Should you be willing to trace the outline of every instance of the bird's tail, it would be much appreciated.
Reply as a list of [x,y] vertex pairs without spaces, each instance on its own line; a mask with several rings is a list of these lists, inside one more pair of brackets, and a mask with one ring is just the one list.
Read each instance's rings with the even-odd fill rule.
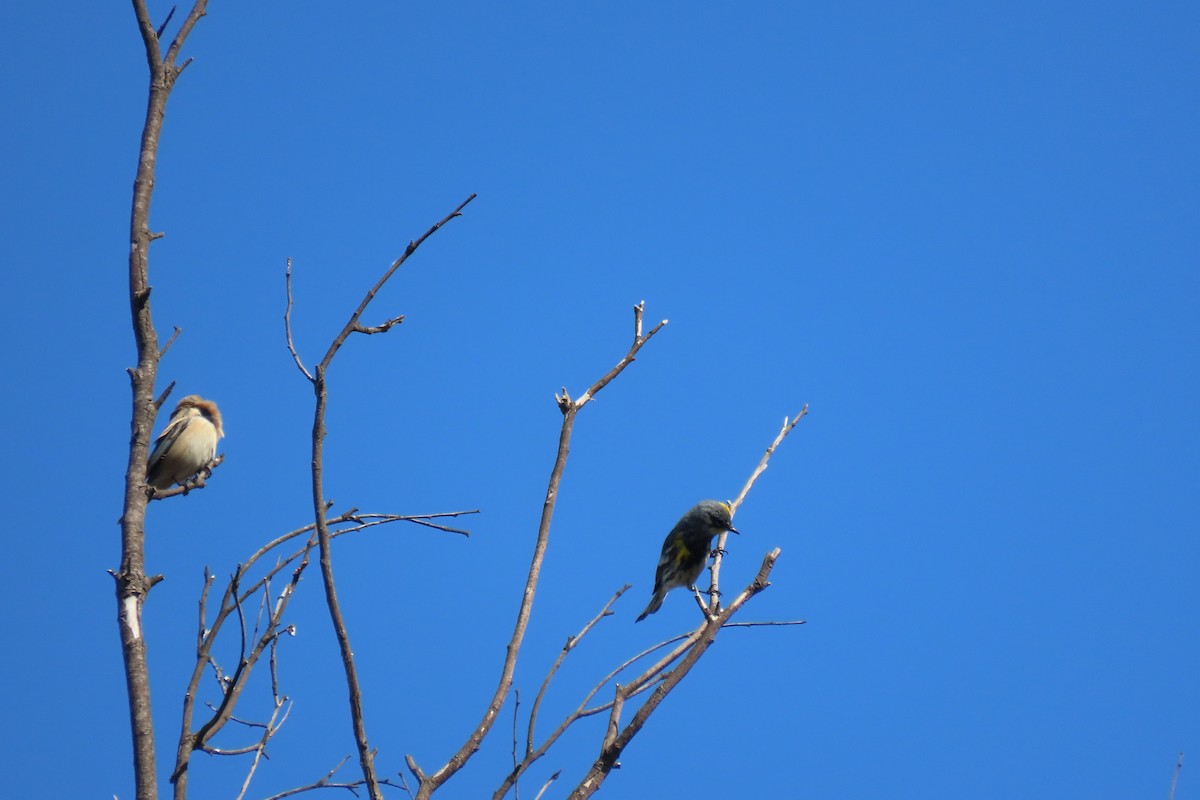
[[163,473],[163,459],[159,458],[156,460],[152,458],[148,467],[147,474],[146,483],[160,490],[168,488],[172,481]]
[[650,614],[657,612],[661,606],[665,596],[665,592],[655,592],[648,605],[639,617],[634,622],[640,622]]

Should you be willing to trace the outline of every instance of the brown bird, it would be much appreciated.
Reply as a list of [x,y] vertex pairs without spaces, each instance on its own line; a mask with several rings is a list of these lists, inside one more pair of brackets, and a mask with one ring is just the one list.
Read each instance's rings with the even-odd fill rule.
[[180,400],[175,408],[167,425],[157,438],[148,460],[147,483],[157,489],[165,489],[176,483],[183,484],[214,460],[218,440],[223,436],[221,416],[216,403],[196,395],[189,395]]

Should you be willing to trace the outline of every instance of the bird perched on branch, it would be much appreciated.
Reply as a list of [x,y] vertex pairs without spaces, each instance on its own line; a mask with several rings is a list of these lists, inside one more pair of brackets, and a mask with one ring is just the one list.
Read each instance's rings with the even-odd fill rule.
[[223,436],[221,416],[216,403],[196,395],[190,395],[181,399],[175,408],[168,423],[156,440],[147,464],[147,483],[159,490],[166,489],[174,483],[182,484],[213,461],[218,440]]
[[688,510],[675,525],[664,541],[656,573],[653,595],[649,604],[636,621],[640,621],[660,608],[667,591],[679,587],[692,588],[699,576],[709,556],[713,538],[727,531],[739,533],[732,525],[732,512],[729,503],[713,500],[705,500]]

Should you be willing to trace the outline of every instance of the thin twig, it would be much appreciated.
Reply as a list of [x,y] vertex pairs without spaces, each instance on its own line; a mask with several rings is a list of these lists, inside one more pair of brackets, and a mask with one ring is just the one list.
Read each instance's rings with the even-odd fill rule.
[[[643,336],[642,332],[642,320],[645,302],[643,301],[633,307],[635,318],[635,335],[630,350],[611,370],[599,379],[582,394],[574,403],[577,410],[592,400],[594,396],[634,361],[637,353],[644,345],[668,323],[667,319],[662,320]],[[563,397],[559,398],[560,408],[568,399],[564,388]]]
[[807,415],[809,408],[806,403],[792,420],[785,417],[779,433],[768,447],[757,465],[736,498],[730,504],[733,512],[736,512],[761,474],[767,469],[769,460],[777,448],[797,424],[802,419]]
[[462,211],[477,195],[473,192],[451,212],[432,226],[418,238],[410,242],[402,255],[397,258],[366,294],[341,331],[333,340],[317,368],[318,375],[323,375],[337,352],[350,334],[361,328],[360,319],[367,307],[381,288],[418,248],[431,236],[453,219],[462,215]]
[[207,483],[207,479],[211,477],[212,473],[224,460],[224,454],[219,454],[209,464],[204,467],[193,477],[189,479],[183,484],[164,489],[150,487],[146,489],[149,501],[157,501],[180,495],[186,495],[192,491],[204,488]]
[[672,644],[679,643],[675,648],[653,665],[625,685],[632,688],[629,692],[630,697],[651,685],[660,673],[681,657],[694,642],[695,632],[675,636],[647,648],[612,670],[590,690],[583,700],[575,715],[581,718],[611,710],[612,701],[608,701],[596,706],[586,707],[587,703],[605,686],[635,663],[648,655]]
[[315,380],[303,363],[299,356],[294,344],[291,326],[291,312],[293,305],[291,274],[292,262],[289,256],[286,265],[285,275],[286,293],[286,307],[284,317],[286,342],[289,351],[297,367],[311,383]]
[[393,327],[403,322],[405,318],[403,314],[393,318],[377,326],[365,326],[361,324],[355,324],[351,332],[369,335],[385,333]]
[[[160,362],[174,342],[181,333],[181,328],[174,326],[173,332],[166,343],[159,349],[158,356]],[[157,407],[161,407],[161,402],[159,402]],[[174,387],[174,381],[170,386]]]
[[409,797],[411,799],[415,797],[409,786],[402,772],[399,773],[397,773],[397,778],[399,779],[401,787]]
[[[702,613],[706,619],[712,619],[712,614],[708,609],[708,607],[699,590],[694,586],[691,587],[694,600]],[[714,589],[710,588],[709,593],[711,598],[718,596],[720,594]]]
[[156,411],[161,410],[161,408],[173,390],[177,382],[172,380],[155,401],[154,406]]
[[[252,595],[261,591],[264,596],[259,608],[259,620],[269,603],[270,580],[293,559],[279,563],[248,590],[239,593],[241,580],[253,562],[267,551],[260,548],[247,562],[239,566],[227,585],[212,628],[205,627],[205,605],[212,578],[206,567],[200,607],[200,632],[197,643],[197,660],[185,695],[183,716],[175,766],[171,779],[176,788],[176,797],[182,800],[191,754],[195,751],[212,751],[209,742],[233,716],[233,711],[254,667],[266,647],[270,647],[270,661],[272,692],[277,711],[282,701],[278,691],[276,652],[280,623],[308,561],[307,552],[314,544],[311,539],[302,552],[303,560],[293,573],[267,617],[266,626],[262,633],[258,633],[259,622],[255,624],[254,643],[248,652],[242,603]],[[212,650],[225,620],[234,612],[238,615],[243,638],[241,658],[232,676],[224,676],[212,655]],[[205,665],[212,665],[222,698],[209,719],[195,731],[191,731],[194,702]],[[283,631],[291,633],[290,626]]]
[[626,585],[615,593],[596,616],[586,624],[579,634],[569,639],[543,682],[530,717],[525,758],[505,778],[493,794],[493,800],[500,800],[510,788],[516,789],[518,780],[536,761],[540,759],[567,729],[579,719],[596,714],[608,709],[611,704],[607,704],[587,710],[587,705],[600,690],[605,685],[633,663],[672,641],[661,643],[638,654],[609,673],[587,693],[579,704],[535,750],[532,745],[538,705],[551,679],[568,652],[578,645],[579,641],[600,619],[612,615],[611,606],[630,586]]
[[545,793],[552,783],[554,783],[559,777],[561,773],[561,770],[552,774],[543,785],[533,800],[541,800]]
[[1183,763],[1184,754],[1181,750],[1178,755],[1176,764],[1173,773],[1169,791],[1168,800],[1174,800],[1175,791],[1178,779]]
[[603,618],[612,615],[611,607],[631,586],[626,584],[616,592],[595,616],[574,636],[569,636],[556,659],[544,679],[535,698],[530,714],[527,733],[526,756],[532,754],[535,728],[538,710],[551,681],[568,654],[573,650],[587,633]]
[[[278,800],[315,789],[331,788],[346,789],[357,796],[355,789],[365,785],[366,781],[360,780],[349,782],[332,782],[332,776],[351,758],[347,756],[336,766],[321,778],[309,784],[290,789],[270,796],[264,800]],[[380,779],[379,785],[408,790],[401,777],[402,783],[398,784],[386,779]]]
[[423,515],[380,515],[376,514],[356,515],[357,518],[366,520],[376,516],[381,518],[377,521],[364,523],[363,528],[383,523],[397,521],[408,521],[418,525],[445,532],[458,534],[469,537],[470,533],[468,530],[431,522],[430,520],[437,518],[481,513],[479,509],[453,512],[445,512]]
[[237,620],[239,624],[240,642],[240,653],[239,662],[244,664],[247,654],[246,650],[247,642],[247,633],[245,617],[242,602],[242,598],[238,596],[238,588],[240,579],[241,569],[240,564],[238,568],[230,579],[234,597]]
[[165,29],[174,15],[177,7],[173,5],[168,14],[162,23],[157,29],[155,33],[156,38],[160,40]]
[[[290,702],[281,702],[277,699],[270,719],[260,740],[253,748],[254,756],[236,800],[243,800],[255,773],[265,754],[267,744],[287,720],[292,706]],[[284,709],[282,718],[279,717],[282,708]]]
[[[432,519],[461,516],[480,513],[478,509],[415,515],[399,515],[372,513],[361,514],[354,508],[326,521],[330,527],[355,521],[353,526],[331,531],[332,539],[378,526],[399,522],[409,522],[431,528],[468,536],[470,532],[428,522]],[[312,533],[315,528],[315,523],[311,523],[282,535],[262,546],[243,563],[243,571],[247,570],[259,560],[281,544],[303,535]],[[309,545],[283,558],[263,579],[270,579],[288,564],[308,552]],[[256,591],[261,587],[261,582],[252,586],[247,592]]]
[[[518,763],[517,759],[518,737],[518,715],[520,704],[520,699],[519,688],[514,688],[514,695],[512,724],[512,746],[511,755],[513,767],[513,772],[516,773]],[[519,788],[514,781],[514,793],[516,800],[519,800]]]

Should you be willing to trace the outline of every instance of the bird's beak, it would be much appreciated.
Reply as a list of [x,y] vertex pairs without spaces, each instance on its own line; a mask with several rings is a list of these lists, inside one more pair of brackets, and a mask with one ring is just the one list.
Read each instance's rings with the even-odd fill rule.
[[733,533],[740,535],[740,530],[739,532],[736,528],[730,527],[728,530]]

